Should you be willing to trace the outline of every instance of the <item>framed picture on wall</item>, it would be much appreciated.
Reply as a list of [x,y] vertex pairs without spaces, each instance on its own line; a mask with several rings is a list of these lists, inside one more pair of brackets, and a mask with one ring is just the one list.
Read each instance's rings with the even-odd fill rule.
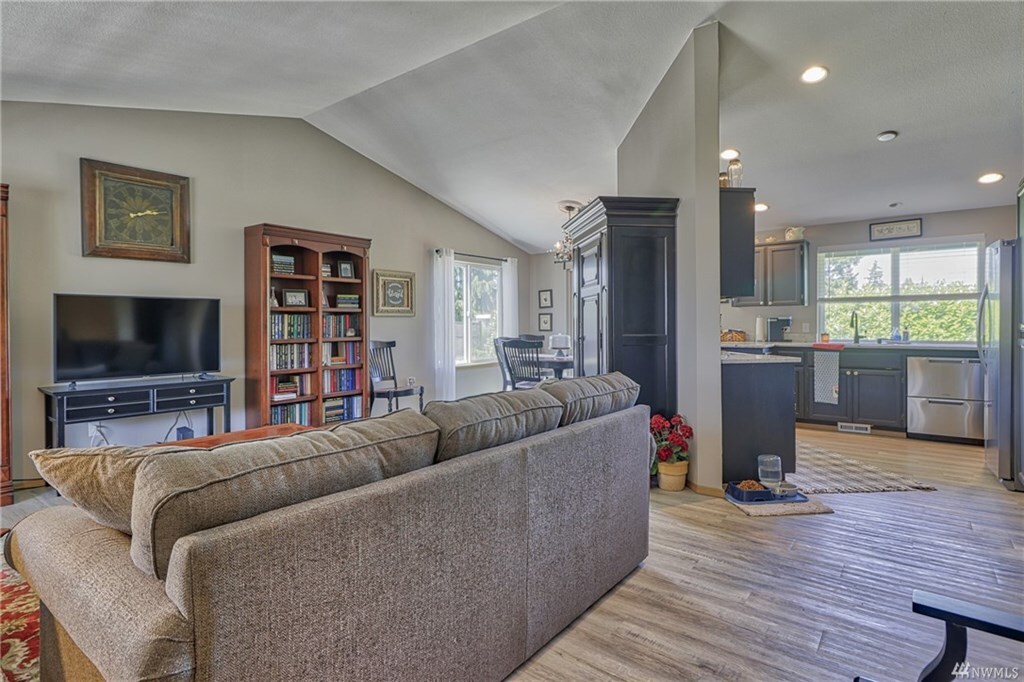
[[553,289],[546,289],[544,290],[539,290],[538,295],[538,307],[541,309],[548,309],[553,307]]
[[415,286],[415,273],[409,272],[382,270],[373,270],[373,315],[378,316],[414,316]]
[[540,332],[548,332],[552,331],[553,323],[553,317],[552,313],[539,313],[538,328]]

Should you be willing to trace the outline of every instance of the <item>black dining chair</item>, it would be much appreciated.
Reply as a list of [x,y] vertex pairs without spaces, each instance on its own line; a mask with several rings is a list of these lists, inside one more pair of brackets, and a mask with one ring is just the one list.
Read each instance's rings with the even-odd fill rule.
[[511,339],[503,342],[502,346],[508,368],[512,390],[533,388],[541,381],[539,361],[539,353],[542,347],[542,342],[517,339]]
[[522,340],[537,342],[542,342],[546,339],[543,335],[531,334],[520,334],[519,338]]
[[[420,385],[405,386],[399,387],[393,357],[393,350],[396,346],[396,341],[378,341],[370,340],[369,344],[370,354],[370,374],[372,387],[370,397],[370,409],[372,414],[373,403],[376,398],[386,398],[388,402],[388,413],[393,412],[393,401],[396,406],[400,397],[410,397],[418,394],[419,400],[419,408],[422,413],[424,400],[424,387]],[[380,386],[389,382],[391,386]]]
[[495,337],[494,342],[495,353],[497,358],[502,378],[502,391],[512,390],[512,384],[507,362],[503,347],[504,341],[513,340],[513,337]]

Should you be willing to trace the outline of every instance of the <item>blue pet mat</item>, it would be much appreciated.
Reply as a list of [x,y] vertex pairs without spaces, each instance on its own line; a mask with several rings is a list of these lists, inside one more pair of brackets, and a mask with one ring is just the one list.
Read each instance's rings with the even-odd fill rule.
[[808,502],[809,498],[797,491],[795,494],[784,497],[777,497],[771,500],[755,501],[745,502],[737,499],[726,492],[725,498],[732,503],[742,505],[760,505],[786,503],[793,503]]

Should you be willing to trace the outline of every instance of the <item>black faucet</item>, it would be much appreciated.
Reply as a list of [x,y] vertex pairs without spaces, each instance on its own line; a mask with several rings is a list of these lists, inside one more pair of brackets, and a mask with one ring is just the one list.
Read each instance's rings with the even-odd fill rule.
[[851,318],[850,324],[854,331],[853,344],[859,344],[861,337],[859,330],[859,317],[858,313],[855,309],[852,313]]

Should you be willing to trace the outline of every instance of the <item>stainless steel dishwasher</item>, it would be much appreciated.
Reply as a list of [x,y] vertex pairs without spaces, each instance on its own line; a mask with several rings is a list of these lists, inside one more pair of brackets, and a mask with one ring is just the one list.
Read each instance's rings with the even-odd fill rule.
[[953,358],[907,357],[907,436],[980,442],[984,437],[984,414],[983,389],[984,375],[979,358]]

